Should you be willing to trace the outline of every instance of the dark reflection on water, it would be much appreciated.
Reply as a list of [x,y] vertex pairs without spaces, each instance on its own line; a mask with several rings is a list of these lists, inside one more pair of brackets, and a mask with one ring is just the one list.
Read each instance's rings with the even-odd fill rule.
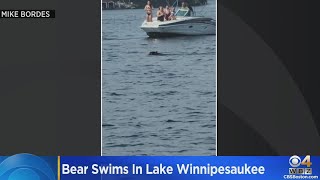
[[[159,39],[148,38],[144,32],[139,28],[145,15],[142,9],[135,10],[125,10],[103,11],[103,73],[103,124],[102,129],[103,155],[215,155],[216,151],[215,138],[216,110],[216,86],[216,61],[215,57],[216,49],[216,36],[196,36],[163,38]],[[209,1],[209,5],[205,7],[207,16],[215,17],[215,1]],[[164,55],[156,56],[148,55],[150,51],[158,51]],[[200,10],[204,7],[196,7],[196,10]]]

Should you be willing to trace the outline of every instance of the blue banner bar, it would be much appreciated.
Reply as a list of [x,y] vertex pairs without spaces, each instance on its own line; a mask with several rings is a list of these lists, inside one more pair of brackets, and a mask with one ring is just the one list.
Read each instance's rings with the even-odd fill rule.
[[139,180],[161,180],[165,179],[172,180],[199,180],[214,179],[231,180],[235,179],[258,180],[294,179],[317,179],[319,174],[320,162],[320,158],[312,156],[284,156],[280,157],[261,156],[257,157],[241,156],[191,157],[175,157],[165,156],[159,157],[154,156],[150,157],[61,157],[61,179],[79,180],[86,179],[118,180],[122,179]]
[[307,179],[318,179],[320,171],[320,157],[307,155],[305,156],[134,156],[87,157],[67,156],[57,157],[37,156],[29,154],[19,154],[11,156],[4,156],[0,157],[0,180],[14,180],[18,179],[31,180],[127,180],[195,180],[218,179],[225,180],[236,180],[241,179],[250,180]]

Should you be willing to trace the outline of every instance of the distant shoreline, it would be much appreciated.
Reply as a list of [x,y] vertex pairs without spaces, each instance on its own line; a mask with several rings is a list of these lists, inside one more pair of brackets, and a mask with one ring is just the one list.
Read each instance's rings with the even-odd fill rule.
[[[134,9],[144,9],[145,5],[145,3],[137,0],[131,0],[131,2],[129,3],[119,3],[119,1],[115,2],[110,0],[107,4],[107,2],[103,2],[102,5],[102,10],[122,10],[129,9],[127,10]],[[207,4],[207,0],[190,0],[188,1],[191,7],[192,6],[200,6],[205,5]],[[160,6],[165,6],[166,4],[166,3],[158,1],[159,0],[153,0],[153,4],[155,9]],[[179,5],[180,6],[181,6],[180,2]],[[169,3],[172,4],[174,3]]]
[[[136,7],[138,8],[115,8],[103,9],[101,9],[106,11],[111,10],[129,10],[138,9],[142,10],[145,8],[141,7]],[[202,6],[206,4],[201,5],[203,4],[199,5],[193,5],[193,7]],[[158,9],[158,7],[154,7],[154,9]]]

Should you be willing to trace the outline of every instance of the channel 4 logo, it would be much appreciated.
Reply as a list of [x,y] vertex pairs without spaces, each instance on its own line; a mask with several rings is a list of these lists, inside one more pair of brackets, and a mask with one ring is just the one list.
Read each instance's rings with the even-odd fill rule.
[[0,180],[56,180],[57,175],[55,167],[57,167],[57,157],[40,157],[30,154],[17,154],[12,156],[6,157],[0,157]]
[[293,156],[291,156],[289,160],[289,165],[290,163],[291,168],[289,168],[289,173],[290,175],[295,174],[306,175],[310,175],[312,174],[312,170],[311,166],[312,164],[310,155],[305,156],[305,157],[302,161],[301,158],[299,156],[295,155]]

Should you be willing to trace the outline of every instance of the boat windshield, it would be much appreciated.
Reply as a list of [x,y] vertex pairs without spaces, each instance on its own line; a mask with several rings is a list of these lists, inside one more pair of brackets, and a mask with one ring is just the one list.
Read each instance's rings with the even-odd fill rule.
[[190,10],[179,9],[176,13],[175,16],[190,16]]

